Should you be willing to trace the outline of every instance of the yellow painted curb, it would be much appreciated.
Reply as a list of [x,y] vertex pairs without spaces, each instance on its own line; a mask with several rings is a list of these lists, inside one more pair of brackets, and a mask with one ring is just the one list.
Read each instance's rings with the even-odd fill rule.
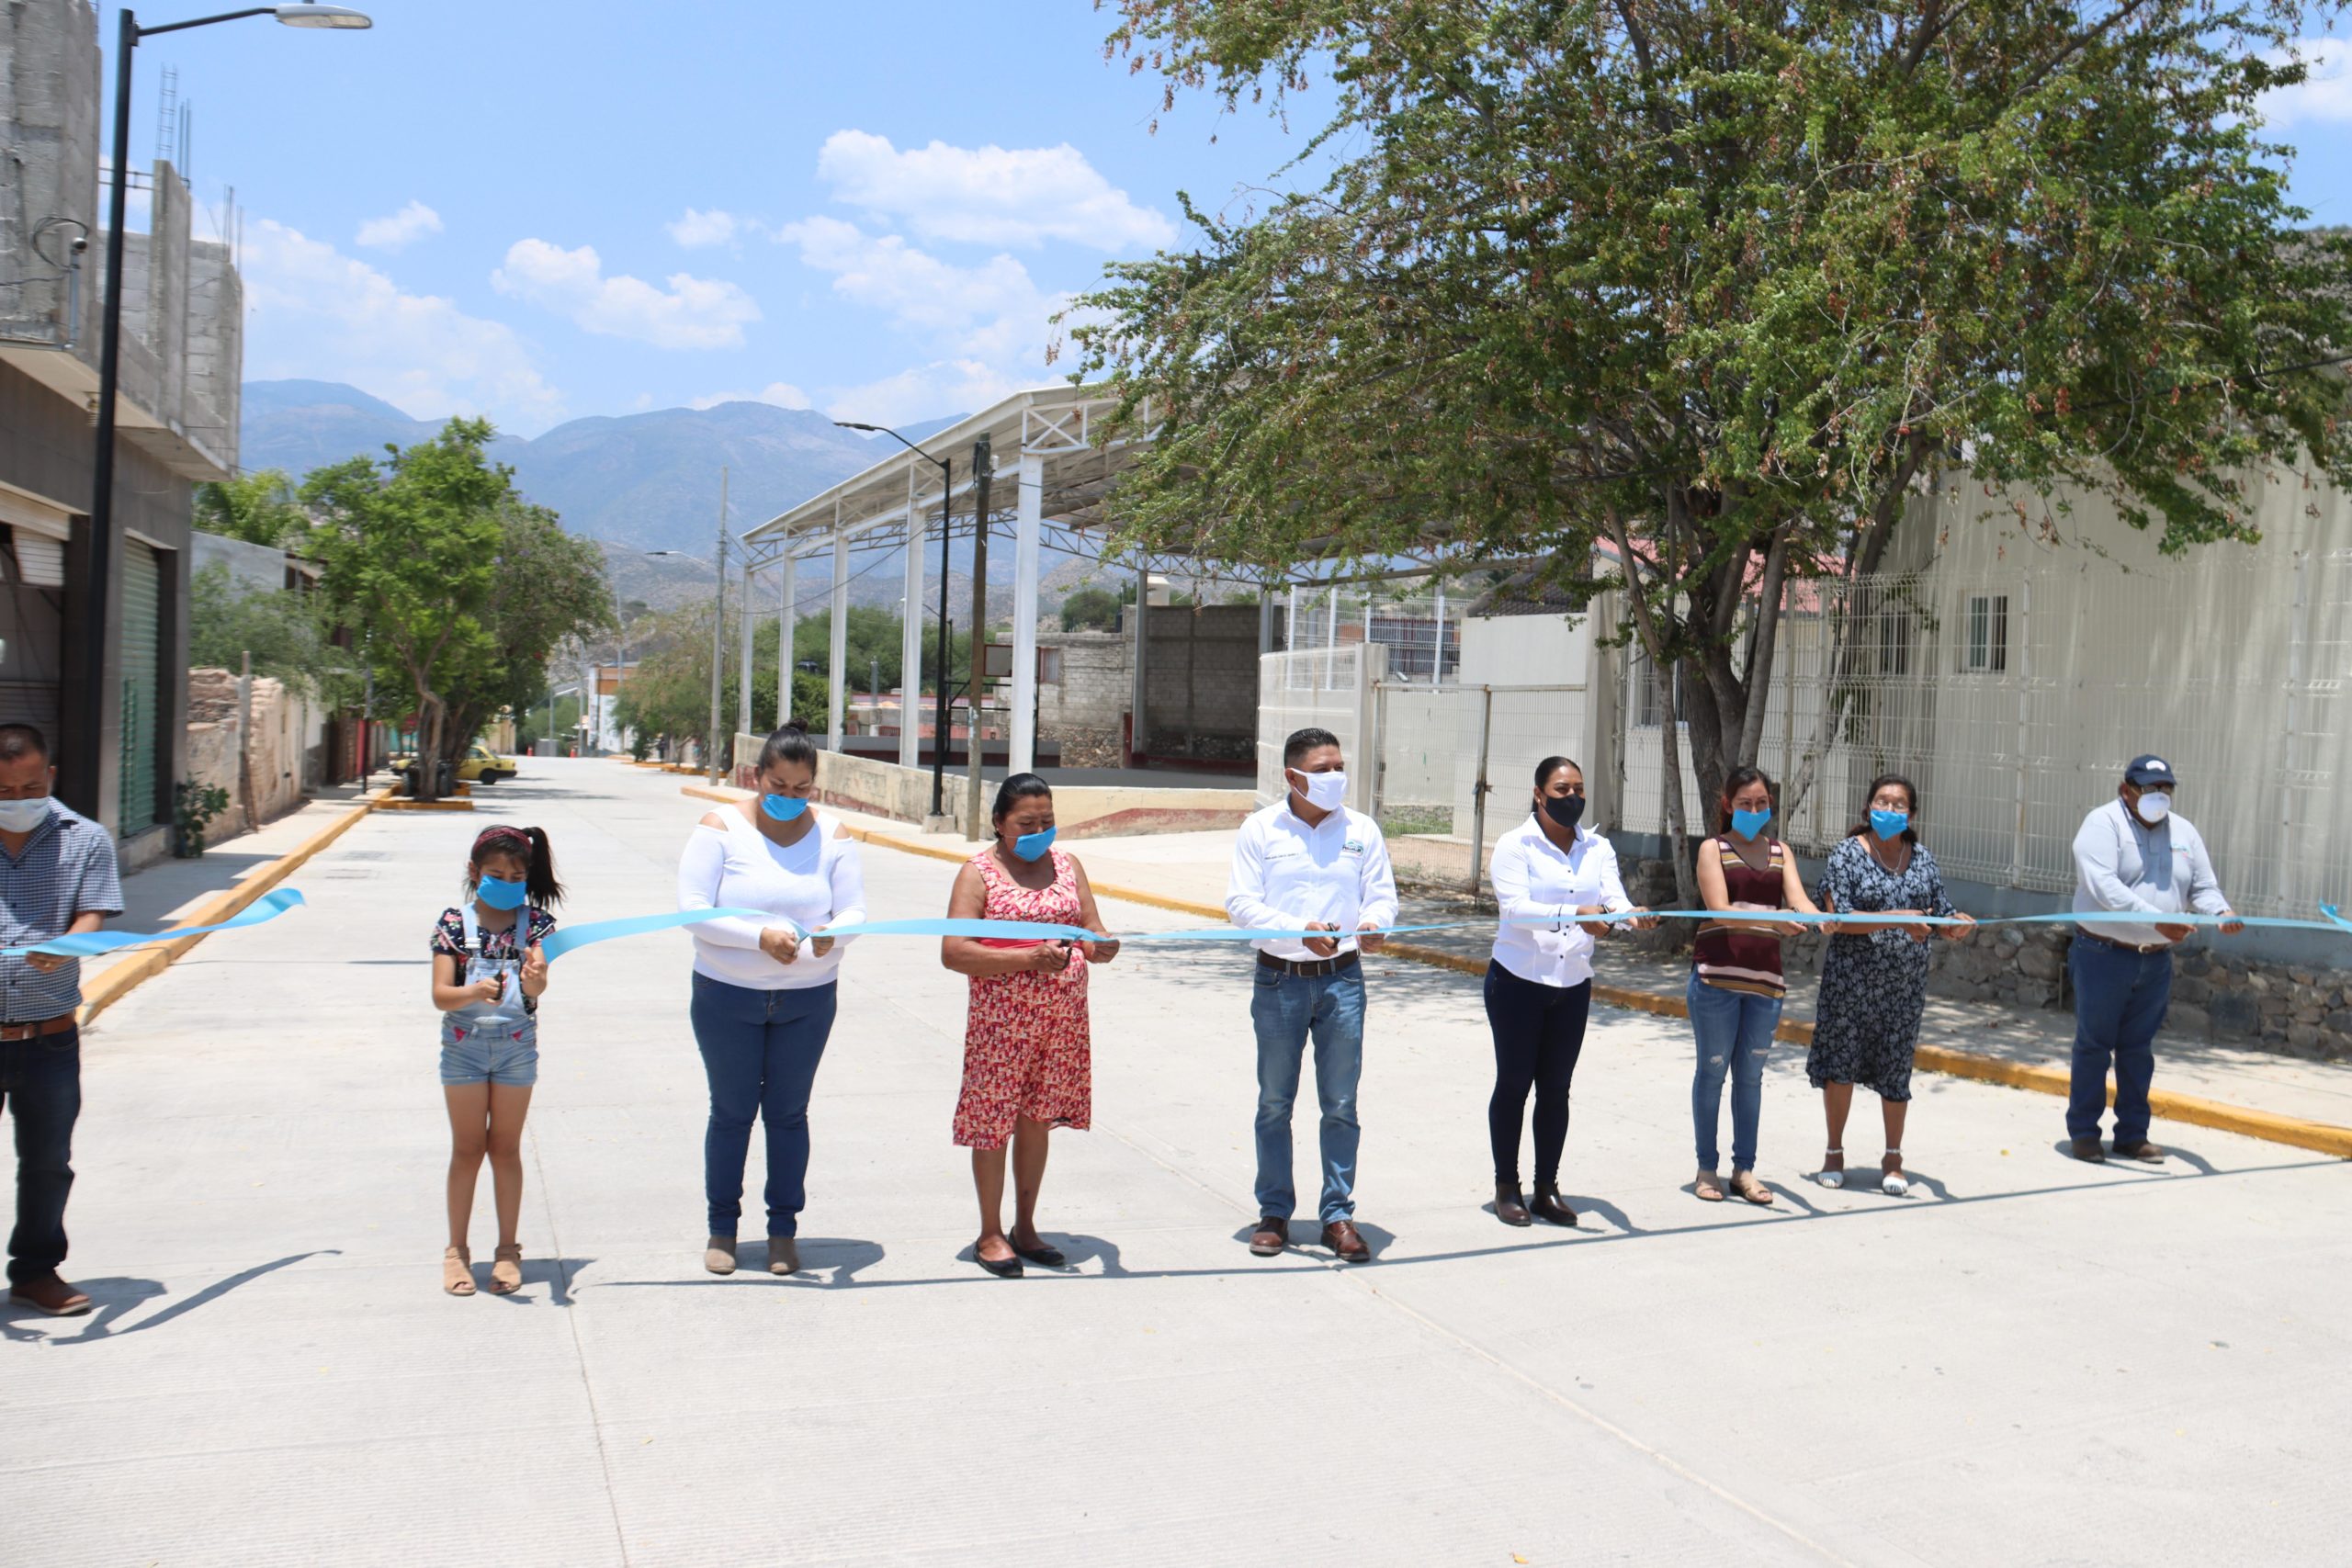
[[[382,808],[392,794],[389,786],[361,797],[357,807],[319,830],[290,852],[206,900],[184,924],[197,926],[219,924],[252,905],[370,812]],[[159,974],[205,939],[201,935],[187,937],[143,950],[100,974],[86,990],[77,1022],[85,1028],[109,1006],[146,980]]]

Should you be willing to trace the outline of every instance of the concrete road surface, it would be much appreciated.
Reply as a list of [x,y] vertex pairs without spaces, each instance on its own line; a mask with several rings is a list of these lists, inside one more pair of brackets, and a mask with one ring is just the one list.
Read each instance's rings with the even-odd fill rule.
[[[1096,1130],[1057,1134],[1041,1223],[1074,1267],[1001,1282],[974,1267],[967,1157],[950,1145],[965,987],[922,941],[870,939],[848,956],[840,1020],[818,1084],[801,1275],[701,1271],[703,1077],[686,1021],[688,939],[675,932],[582,951],[555,966],[527,1148],[527,1287],[513,1300],[439,1292],[445,1129],[424,951],[474,831],[496,818],[547,826],[579,920],[670,908],[675,852],[699,811],[674,779],[605,762],[534,761],[471,817],[374,816],[297,875],[310,909],[209,943],[109,1012],[88,1040],[70,1271],[101,1303],[78,1322],[0,1314],[0,1562],[13,1564],[1430,1563],[2298,1563],[2344,1560],[2352,1507],[2340,1474],[2352,1390],[2352,1169],[2301,1152],[2188,1129],[2164,1168],[2088,1168],[2063,1158],[2057,1100],[1923,1076],[1906,1145],[1920,1197],[1818,1189],[1818,1104],[1785,1046],[1768,1082],[1762,1170],[1781,1193],[1772,1212],[1691,1198],[1686,1027],[1613,1010],[1596,1014],[1577,1080],[1566,1182],[1583,1226],[1508,1230],[1492,1218],[1484,1117],[1492,1058],[1475,982],[1408,964],[1374,965],[1359,1213],[1378,1261],[1348,1269],[1305,1244],[1270,1261],[1249,1257],[1253,1088],[1244,951],[1133,949],[1095,977]],[[865,870],[877,916],[942,912],[952,866],[869,848]],[[1865,1100],[1848,1143],[1872,1166],[1875,1109]],[[1148,908],[1109,908],[1131,930],[1187,923]],[[1311,1189],[1312,1111],[1301,1113],[1301,1185]],[[484,1178],[477,1257],[494,1241]]]

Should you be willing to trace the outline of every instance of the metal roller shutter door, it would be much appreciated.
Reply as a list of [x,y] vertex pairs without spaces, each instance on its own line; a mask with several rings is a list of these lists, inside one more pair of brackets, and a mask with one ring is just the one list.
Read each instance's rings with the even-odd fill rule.
[[119,833],[126,837],[153,826],[158,819],[156,761],[160,689],[160,568],[153,548],[136,540],[126,540],[122,571],[121,717],[121,781]]

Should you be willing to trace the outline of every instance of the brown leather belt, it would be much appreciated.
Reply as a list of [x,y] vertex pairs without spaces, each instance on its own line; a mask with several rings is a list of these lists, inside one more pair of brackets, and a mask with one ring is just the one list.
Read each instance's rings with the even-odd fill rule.
[[1261,952],[1257,955],[1260,966],[1280,971],[1288,975],[1303,977],[1323,977],[1340,973],[1356,965],[1360,960],[1359,953],[1351,951],[1329,959],[1300,961],[1287,960]]
[[64,1032],[77,1026],[77,1013],[66,1012],[45,1020],[15,1023],[0,1023],[0,1042],[17,1042]]
[[2088,940],[2118,950],[2141,955],[2170,951],[2176,944],[2166,942],[2145,944],[2128,943],[2097,933],[2085,931],[2078,934]]

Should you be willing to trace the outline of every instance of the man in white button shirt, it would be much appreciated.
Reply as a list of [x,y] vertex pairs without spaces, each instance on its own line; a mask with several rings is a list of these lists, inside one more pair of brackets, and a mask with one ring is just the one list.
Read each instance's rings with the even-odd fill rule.
[[1384,838],[1374,819],[1345,806],[1347,782],[1340,743],[1327,730],[1309,728],[1290,735],[1283,751],[1287,799],[1252,814],[1238,834],[1225,909],[1238,927],[1333,932],[1328,937],[1258,941],[1251,1012],[1258,1045],[1257,1201],[1261,1217],[1249,1246],[1255,1256],[1274,1256],[1286,1246],[1295,1200],[1291,1121],[1306,1043],[1313,1041],[1320,1123],[1322,1243],[1344,1261],[1367,1261],[1371,1252],[1352,1223],[1354,1171],[1360,1136],[1355,1098],[1361,1070],[1364,995],[1359,952],[1377,952],[1383,939],[1367,933],[1393,924],[1398,905]]
[[[2073,1052],[2067,1124],[2075,1157],[2097,1163],[2106,1158],[2099,1136],[2110,1057],[2115,1077],[2114,1155],[2159,1162],[2165,1152],[2148,1139],[2154,1036],[2165,1018],[2172,976],[2171,949],[2194,932],[2189,924],[2116,922],[2085,918],[2068,955],[2078,1026]],[[2087,918],[2105,911],[2232,916],[2200,836],[2191,823],[2170,809],[2177,780],[2167,761],[2151,753],[2130,762],[2116,797],[2088,814],[2073,842],[2078,879],[2072,909]],[[2218,928],[2226,935],[2245,929],[2232,918]]]

